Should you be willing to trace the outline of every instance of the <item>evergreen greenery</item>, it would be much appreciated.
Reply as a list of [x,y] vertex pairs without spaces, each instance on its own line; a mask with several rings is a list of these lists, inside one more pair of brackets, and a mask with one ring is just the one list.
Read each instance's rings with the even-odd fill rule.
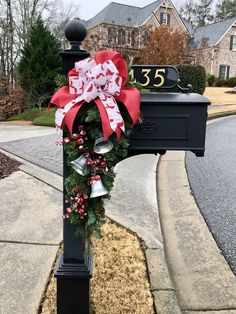
[[236,15],[236,1],[234,0],[221,0],[216,6],[216,20],[219,21],[224,20],[228,18],[235,17]]
[[[77,233],[82,239],[90,239],[91,236],[102,237],[101,227],[105,220],[103,204],[105,199],[109,198],[110,194],[94,198],[89,198],[91,191],[91,186],[89,183],[94,175],[98,176],[109,193],[112,189],[115,176],[114,167],[121,159],[127,155],[128,151],[128,138],[131,128],[131,120],[124,106],[119,102],[120,111],[125,122],[126,131],[121,136],[118,142],[115,134],[111,135],[108,140],[113,142],[113,149],[105,154],[97,154],[93,152],[94,144],[95,140],[101,131],[101,118],[97,106],[91,102],[88,107],[85,103],[80,110],[74,125],[77,126],[74,130],[75,134],[79,134],[78,129],[82,127],[86,130],[85,141],[79,150],[79,145],[77,140],[73,140],[73,135],[71,136],[68,130],[64,128],[64,139],[63,144],[66,157],[66,161],[69,171],[69,175],[65,178],[66,202],[69,209],[65,214],[65,219],[69,219],[70,222],[78,226]],[[87,166],[83,176],[77,173],[72,167],[70,163],[83,155],[89,153],[89,160],[93,162],[97,162],[96,167]],[[85,215],[78,212],[78,205],[76,205],[76,198],[81,199],[84,195],[89,197],[84,199],[82,204],[85,206]]]
[[61,66],[61,62],[59,54],[60,47],[60,43],[44,24],[40,16],[33,25],[29,33],[27,42],[22,51],[22,56],[18,68],[19,76],[21,84],[26,93],[27,101],[29,105],[37,104],[38,105],[43,105],[47,103],[56,86],[54,79],[56,75],[60,70]]
[[203,67],[199,65],[192,65],[188,64],[186,65],[178,65],[177,68],[179,72],[179,76],[181,81],[181,87],[187,87],[188,84],[191,84],[193,88],[193,92],[201,94],[203,94],[205,90],[206,84],[206,73],[204,67]]

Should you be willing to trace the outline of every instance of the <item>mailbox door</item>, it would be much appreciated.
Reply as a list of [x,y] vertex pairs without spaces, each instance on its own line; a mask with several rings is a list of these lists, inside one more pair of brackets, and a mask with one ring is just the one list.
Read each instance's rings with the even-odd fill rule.
[[163,93],[147,93],[141,95],[141,110],[143,117],[143,123],[134,127],[133,133],[130,138],[129,155],[130,156],[137,154],[154,153],[154,154],[163,153],[167,150],[177,150],[192,151],[198,156],[203,156],[205,148],[205,138],[207,114],[207,106],[209,103],[208,99],[198,94]]

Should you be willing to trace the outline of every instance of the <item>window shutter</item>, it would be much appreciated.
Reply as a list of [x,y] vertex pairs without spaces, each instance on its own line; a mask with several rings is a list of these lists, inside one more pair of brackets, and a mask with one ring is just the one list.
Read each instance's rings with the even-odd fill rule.
[[227,68],[226,79],[229,79],[230,66],[227,66]]
[[160,24],[163,24],[163,12],[161,12],[160,15]]
[[233,50],[233,41],[234,37],[232,34],[230,37],[230,50]]
[[167,23],[169,26],[170,22],[170,14],[167,14]]

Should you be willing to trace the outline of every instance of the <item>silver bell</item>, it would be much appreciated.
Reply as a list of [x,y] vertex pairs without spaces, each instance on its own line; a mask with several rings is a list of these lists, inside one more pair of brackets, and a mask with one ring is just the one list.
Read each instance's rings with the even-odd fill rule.
[[101,179],[94,181],[91,186],[91,191],[90,198],[93,198],[105,195],[109,193],[104,186],[101,180]]
[[87,167],[86,164],[88,160],[88,156],[87,158],[83,156],[82,154],[79,158],[71,162],[71,165],[74,170],[78,173],[83,176],[86,174]]
[[113,144],[110,140],[104,141],[104,139],[102,134],[101,132],[95,141],[94,148],[94,152],[98,154],[104,154],[112,150],[113,146]]

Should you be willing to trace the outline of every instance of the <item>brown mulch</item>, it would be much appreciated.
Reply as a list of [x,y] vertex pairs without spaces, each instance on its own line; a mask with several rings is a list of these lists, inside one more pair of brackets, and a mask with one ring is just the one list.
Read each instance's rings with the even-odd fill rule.
[[[103,228],[104,234],[104,238],[99,240],[93,239],[93,276],[91,282],[91,290],[92,312],[94,314],[154,314],[153,301],[147,273],[145,257],[139,239],[132,233],[108,219]],[[44,314],[56,314],[56,281],[52,273],[39,313]]]
[[19,165],[20,167],[21,163],[13,159],[12,159],[4,154],[3,155],[0,151],[0,179],[2,179],[8,176],[12,173],[18,170],[19,170]]

